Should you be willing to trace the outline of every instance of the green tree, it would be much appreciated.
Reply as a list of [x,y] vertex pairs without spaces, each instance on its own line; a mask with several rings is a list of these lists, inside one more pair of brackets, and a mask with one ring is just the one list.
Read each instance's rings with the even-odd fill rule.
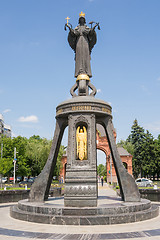
[[3,176],[8,176],[8,180],[10,176],[13,176],[14,164],[13,165],[14,155],[14,148],[16,148],[16,152],[18,152],[16,155],[16,160],[17,158],[16,165],[18,166],[18,170],[16,171],[16,175],[24,176],[29,174],[30,170],[29,167],[26,162],[25,154],[25,150],[27,142],[27,139],[20,136],[13,138],[8,138],[4,136],[4,137],[1,138],[1,143],[3,143],[3,156],[0,162],[1,163],[0,170],[1,174],[5,175]]
[[156,160],[156,155],[155,142],[153,136],[149,133],[148,129],[143,140],[142,148],[141,152],[142,158],[142,176],[145,177],[150,177],[152,175],[154,178],[157,171]]
[[[28,139],[20,136],[14,138],[10,138],[4,137],[0,138],[0,144],[3,143],[3,158],[0,158],[0,174],[3,174],[4,176],[8,176],[8,178],[13,175],[13,170],[14,166],[13,162],[14,158],[14,148],[16,148],[16,153],[17,151],[16,157],[17,161],[16,162],[16,166],[18,166],[18,170],[16,170],[16,176],[37,176],[42,170],[48,158],[51,147],[52,141],[45,139],[47,138],[42,138],[38,135],[34,135]],[[58,154],[56,166],[54,170],[54,174],[59,177],[60,170],[62,166],[61,165],[61,159],[65,151],[65,150],[64,146],[60,146],[59,154]]]
[[97,167],[97,174],[100,176],[106,176],[107,175],[106,166],[102,164],[99,164]]
[[140,173],[141,177],[142,175],[142,170],[143,160],[143,156],[142,152],[143,150],[143,146],[145,135],[144,129],[139,125],[137,119],[135,119],[131,128],[131,133],[128,138],[127,141],[131,143],[134,147],[132,163],[133,169],[133,175],[134,175],[136,179]]
[[[35,135],[31,137],[30,137],[27,143],[26,150],[26,154],[27,164],[29,165],[31,173],[30,172],[31,176],[35,176],[39,175],[43,168],[48,158],[51,147],[52,141],[48,140],[45,138],[40,138],[39,136],[35,136]],[[60,173],[60,170],[62,166],[61,161],[62,157],[65,152],[65,150],[64,146],[61,145],[59,151],[56,164],[54,171],[54,175],[58,177]]]
[[11,138],[6,138],[8,137],[4,136],[2,137],[1,138],[1,145],[3,142],[3,154],[1,159],[0,160],[0,174],[4,175],[2,176],[7,176],[9,180],[9,176],[13,175],[13,166],[14,152],[14,148],[13,143]]
[[155,144],[155,150],[156,158],[155,162],[157,175],[157,179],[159,179],[160,175],[160,135],[158,135],[158,138],[154,140]]
[[0,174],[4,175],[2,176],[7,176],[9,179],[9,176],[13,174],[13,159],[7,158],[3,158],[5,157],[1,158],[0,159]]
[[47,160],[51,146],[51,141],[48,140],[44,138],[45,139],[43,139],[38,136],[37,136],[33,135],[35,136],[30,137],[27,143],[26,148],[26,155],[27,163],[30,168],[30,173],[32,176],[36,176],[39,175],[39,174],[43,168]]

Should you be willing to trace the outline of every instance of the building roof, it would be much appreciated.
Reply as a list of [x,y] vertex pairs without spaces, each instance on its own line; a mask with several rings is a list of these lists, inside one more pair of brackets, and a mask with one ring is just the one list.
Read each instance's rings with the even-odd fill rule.
[[0,120],[4,121],[4,119],[2,114],[0,114]]
[[127,150],[122,147],[117,147],[117,149],[119,153],[120,156],[131,156],[131,154],[127,152]]
[[4,124],[4,129],[10,130],[11,132],[11,126],[9,125]]

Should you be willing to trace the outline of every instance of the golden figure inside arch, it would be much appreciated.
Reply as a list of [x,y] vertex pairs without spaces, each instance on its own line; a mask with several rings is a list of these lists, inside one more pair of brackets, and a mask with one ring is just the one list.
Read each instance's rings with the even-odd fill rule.
[[77,127],[76,135],[77,147],[77,158],[81,160],[83,160],[87,159],[87,131],[84,125],[82,129],[79,125],[79,127]]

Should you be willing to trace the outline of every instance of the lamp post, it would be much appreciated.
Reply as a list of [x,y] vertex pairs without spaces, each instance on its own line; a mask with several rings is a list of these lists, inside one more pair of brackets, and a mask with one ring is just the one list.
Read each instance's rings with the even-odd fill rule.
[[1,159],[3,156],[3,143],[1,143]]
[[13,159],[14,167],[14,186],[15,184],[15,177],[16,165],[16,161],[17,161],[16,157],[16,153],[19,153],[16,151],[16,147],[14,147],[14,161]]
[[[3,143],[1,143],[1,160],[3,156]],[[2,174],[0,174],[1,180],[1,190],[2,188]]]
[[111,185],[112,183],[112,157],[110,152],[110,175]]

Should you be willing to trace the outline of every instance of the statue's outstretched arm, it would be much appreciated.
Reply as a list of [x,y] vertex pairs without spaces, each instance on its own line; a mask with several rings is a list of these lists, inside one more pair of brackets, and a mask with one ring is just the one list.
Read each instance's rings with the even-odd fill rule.
[[93,28],[92,27],[90,32],[93,34],[95,30],[95,29],[97,26],[99,31],[100,29],[99,23],[96,23]]
[[71,23],[65,24],[65,28],[64,28],[66,32],[66,28],[67,26],[69,30],[71,35],[74,36],[75,36],[74,29],[73,29],[71,24],[69,24]]

